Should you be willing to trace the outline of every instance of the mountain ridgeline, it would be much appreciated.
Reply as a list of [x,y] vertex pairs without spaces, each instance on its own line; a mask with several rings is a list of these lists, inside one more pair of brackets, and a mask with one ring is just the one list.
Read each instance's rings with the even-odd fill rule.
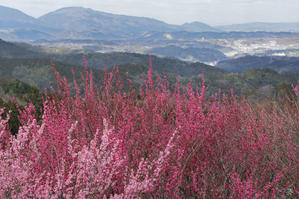
[[263,32],[299,32],[298,23],[287,24],[266,24],[260,23],[213,27],[201,22],[196,22],[186,23],[182,25],[175,25],[166,23],[152,18],[128,16],[108,13],[94,10],[89,8],[77,7],[69,7],[60,9],[46,14],[38,18],[34,18],[16,9],[0,6],[0,38],[7,40],[16,40],[23,41],[48,39],[46,40],[69,39],[84,39],[107,40],[132,39],[147,37],[148,34],[161,33],[186,32],[208,32],[212,34],[207,37],[223,37],[228,35],[215,35],[214,33],[237,31],[244,32],[254,32],[258,31]]
[[101,40],[110,39],[133,38],[137,36],[141,36],[147,32],[165,32],[184,31],[199,32],[218,31],[217,29],[205,24],[199,22],[189,23],[182,25],[174,25],[150,18],[121,15],[107,13],[93,10],[89,8],[75,7],[69,7],[60,9],[42,16],[36,19],[18,10],[1,6],[0,7],[0,28],[7,31],[0,31],[0,37],[5,39],[14,40],[27,40],[50,39],[99,39]]
[[[83,55],[86,58],[88,67],[93,70],[95,84],[100,88],[104,77],[104,70],[112,71],[113,66],[119,67],[120,75],[125,85],[125,89],[129,87],[126,81],[127,77],[132,80],[133,85],[136,89],[144,84],[143,78],[145,77],[149,68],[149,56],[135,53],[101,53],[74,51],[67,53],[49,53],[38,47],[20,43],[11,43],[0,40],[0,79],[7,80],[15,79],[37,88],[42,92],[45,88],[49,88],[51,84],[55,83],[54,73],[51,64],[51,60],[53,60],[57,71],[68,79],[71,84],[73,79],[72,70],[75,71],[75,78],[79,80],[81,78],[80,73],[84,72]],[[273,62],[275,67],[271,68],[269,63],[267,67],[256,68],[252,67],[245,68],[241,71],[236,71],[220,63],[219,67],[215,67],[198,62],[194,63],[185,62],[175,59],[152,56],[152,61],[154,73],[154,77],[161,76],[162,78],[166,76],[168,81],[173,85],[179,79],[185,86],[191,81],[194,88],[202,81],[201,75],[204,74],[210,93],[217,92],[219,87],[225,92],[229,93],[232,86],[236,94],[253,95],[262,88],[266,89],[269,95],[277,92],[282,85],[288,85],[296,83],[299,74],[295,59],[281,59]],[[282,70],[281,66],[288,66],[286,69]],[[257,62],[251,62],[253,66]],[[252,57],[253,60],[258,58]],[[231,72],[239,72],[240,74]],[[12,92],[9,96],[13,96]]]
[[299,23],[268,23],[256,22],[256,23],[236,24],[231,25],[217,26],[216,28],[226,31],[232,31],[251,32],[261,31],[270,32],[298,32],[299,30]]

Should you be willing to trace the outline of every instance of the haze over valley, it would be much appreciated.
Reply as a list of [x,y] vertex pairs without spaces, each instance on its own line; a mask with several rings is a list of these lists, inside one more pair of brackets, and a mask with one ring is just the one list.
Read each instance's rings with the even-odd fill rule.
[[130,52],[146,54],[151,53],[159,56],[176,58],[187,61],[196,62],[198,61],[213,64],[222,60],[246,55],[273,56],[283,56],[283,55],[295,57],[299,56],[298,52],[299,46],[299,23],[264,23],[246,24],[231,26],[219,26],[213,27],[200,22],[186,23],[182,25],[172,25],[155,19],[111,14],[94,10],[88,8],[74,7],[63,8],[36,18],[27,15],[18,10],[1,6],[0,9],[0,38],[10,41],[19,41],[56,48],[84,49],[99,52]]
[[[36,18],[30,16],[17,9],[0,6],[0,56],[7,59],[31,59],[25,63],[31,65],[36,62],[47,66],[44,72],[50,70],[46,60],[53,59],[64,65],[82,66],[82,56],[86,55],[88,66],[102,73],[104,69],[110,68],[114,65],[129,67],[125,70],[134,71],[134,65],[141,70],[139,75],[145,74],[148,63],[148,54],[154,55],[153,60],[154,70],[160,73],[166,72],[171,80],[174,83],[177,75],[186,82],[197,79],[200,74],[205,72],[212,88],[220,87],[228,91],[231,86],[235,87],[237,92],[245,94],[266,86],[272,92],[275,86],[284,83],[294,83],[298,79],[299,65],[299,23],[248,23],[232,25],[213,26],[200,22],[185,23],[181,25],[170,24],[156,19],[113,14],[82,7],[68,7],[59,9]],[[29,74],[35,78],[31,78],[16,71],[24,69],[28,66],[17,67],[11,77],[27,83],[34,84],[43,89],[49,86],[47,78],[42,81],[38,78],[43,75],[34,74],[35,69]],[[247,83],[245,76],[252,73],[244,73],[248,70],[265,70],[257,72],[270,75],[276,82],[255,84],[251,82]],[[140,77],[134,77],[137,86],[140,82]],[[21,63],[19,60],[14,63]]]

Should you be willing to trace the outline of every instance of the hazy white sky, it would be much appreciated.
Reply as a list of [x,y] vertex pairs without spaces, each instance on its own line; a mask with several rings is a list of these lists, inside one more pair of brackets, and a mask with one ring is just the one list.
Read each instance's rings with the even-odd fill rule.
[[181,24],[186,22],[199,21],[213,25],[218,25],[251,22],[299,22],[299,0],[0,0],[0,5],[16,8],[32,16],[37,17],[49,12],[63,7],[76,6],[80,6],[117,14],[122,14],[136,16],[141,16],[155,18],[173,24]]

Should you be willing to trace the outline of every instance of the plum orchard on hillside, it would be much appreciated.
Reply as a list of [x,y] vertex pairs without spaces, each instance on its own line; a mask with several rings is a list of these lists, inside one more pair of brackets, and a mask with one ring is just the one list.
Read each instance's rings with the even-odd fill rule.
[[9,118],[0,120],[0,194],[1,198],[171,198],[295,198],[298,193],[296,186],[296,143],[298,143],[298,121],[299,115],[298,106],[298,85],[293,89],[297,96],[282,103],[276,102],[265,104],[260,103],[252,107],[244,102],[236,100],[233,95],[229,97],[219,93],[207,98],[205,96],[206,88],[203,82],[195,92],[189,85],[185,90],[177,83],[175,92],[170,92],[166,80],[152,80],[152,69],[150,68],[143,87],[137,92],[132,89],[126,93],[122,92],[122,86],[117,69],[112,73],[105,74],[104,88],[98,89],[93,85],[92,74],[86,71],[82,74],[84,88],[80,90],[75,79],[76,95],[71,95],[71,86],[55,72],[59,86],[55,94],[47,95],[43,100],[43,116],[38,123],[35,114],[35,107],[30,105],[20,112],[20,126],[17,136],[12,136],[7,124]]

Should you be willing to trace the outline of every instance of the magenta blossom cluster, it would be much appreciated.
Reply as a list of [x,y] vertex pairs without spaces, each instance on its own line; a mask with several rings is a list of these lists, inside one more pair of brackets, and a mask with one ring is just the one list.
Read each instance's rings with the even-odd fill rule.
[[[106,73],[102,88],[97,88],[93,81],[92,72],[84,71],[80,83],[74,79],[75,95],[70,84],[55,71],[58,85],[58,90],[48,92],[43,100],[43,118],[37,118],[34,105],[29,105],[20,111],[21,126],[17,135],[12,136],[7,124],[10,117],[0,119],[0,198],[294,198],[299,194],[296,185],[298,163],[296,147],[299,129],[299,117],[298,96],[282,104],[274,102],[269,107],[265,104],[253,105],[237,99],[232,95],[228,96],[220,92],[206,97],[207,88],[203,80],[194,91],[191,84],[184,88],[177,82],[175,91],[171,92],[167,81],[162,79],[153,80],[152,66],[144,79],[144,85],[136,92],[131,84],[128,92],[123,91],[117,68],[111,73]],[[298,95],[298,86],[294,87],[294,92]]]

